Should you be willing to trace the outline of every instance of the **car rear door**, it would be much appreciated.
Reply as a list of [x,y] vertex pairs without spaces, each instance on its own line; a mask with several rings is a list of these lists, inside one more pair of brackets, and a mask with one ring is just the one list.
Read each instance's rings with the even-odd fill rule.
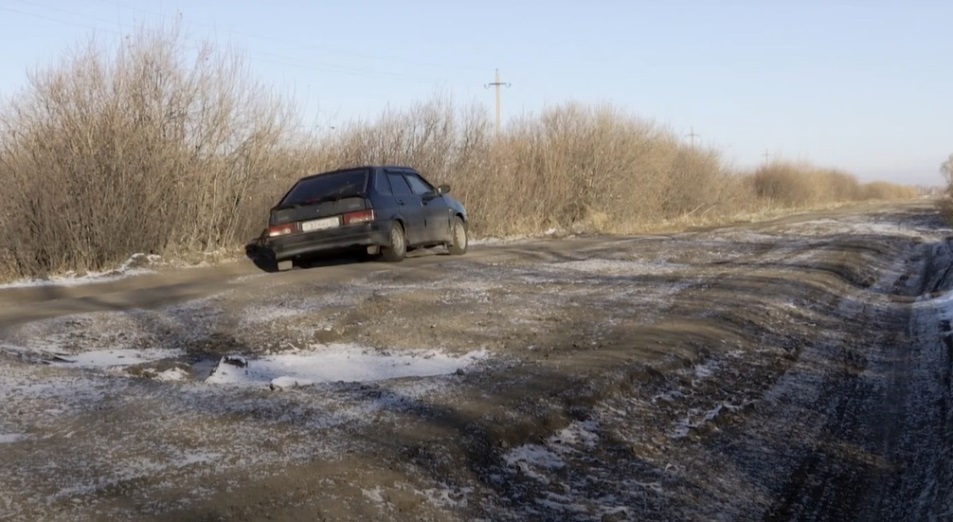
[[414,193],[404,175],[401,171],[389,170],[385,171],[389,180],[398,211],[404,221],[407,244],[414,245],[426,242],[423,208],[423,203],[421,197]]

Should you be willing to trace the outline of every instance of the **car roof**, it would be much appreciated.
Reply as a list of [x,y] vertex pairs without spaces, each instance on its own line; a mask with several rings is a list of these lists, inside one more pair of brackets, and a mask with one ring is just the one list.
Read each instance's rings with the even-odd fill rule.
[[304,176],[299,180],[302,180],[342,172],[367,169],[372,170],[384,169],[389,170],[395,170],[410,171],[417,172],[414,168],[406,165],[386,164],[359,164],[351,166],[328,171],[324,171]]

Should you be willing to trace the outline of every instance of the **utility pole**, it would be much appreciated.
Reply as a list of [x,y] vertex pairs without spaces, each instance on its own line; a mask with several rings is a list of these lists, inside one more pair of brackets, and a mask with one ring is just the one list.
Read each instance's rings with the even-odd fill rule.
[[502,82],[500,76],[499,69],[496,69],[495,76],[495,81],[485,85],[485,88],[495,87],[495,127],[497,136],[499,136],[501,125],[501,86],[511,87],[511,84]]
[[699,135],[694,132],[693,127],[692,127],[689,134],[691,147],[692,148],[694,149],[695,145],[694,143],[695,137]]
[[766,150],[765,151],[762,156],[763,156],[765,165],[768,161],[769,156],[770,158],[770,153]]

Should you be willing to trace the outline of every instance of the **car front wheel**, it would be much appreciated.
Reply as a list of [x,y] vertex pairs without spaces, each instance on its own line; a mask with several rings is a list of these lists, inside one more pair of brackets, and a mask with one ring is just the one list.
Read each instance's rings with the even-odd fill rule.
[[402,226],[396,222],[391,225],[389,236],[389,245],[382,248],[382,256],[385,261],[392,262],[399,262],[403,260],[406,254],[406,240]]
[[468,245],[468,231],[465,223],[459,216],[455,216],[452,221],[450,242],[448,245],[448,250],[451,255],[462,255],[466,253]]

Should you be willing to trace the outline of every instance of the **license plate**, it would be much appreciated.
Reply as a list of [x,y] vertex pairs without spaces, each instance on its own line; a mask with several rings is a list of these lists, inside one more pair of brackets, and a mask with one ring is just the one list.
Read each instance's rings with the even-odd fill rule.
[[340,217],[332,217],[302,222],[301,225],[302,232],[308,232],[338,227],[340,224]]

